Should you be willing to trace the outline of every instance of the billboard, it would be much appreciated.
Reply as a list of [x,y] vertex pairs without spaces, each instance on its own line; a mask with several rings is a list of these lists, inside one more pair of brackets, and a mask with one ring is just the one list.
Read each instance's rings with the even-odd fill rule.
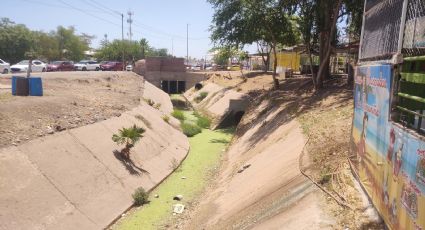
[[354,93],[354,113],[352,135],[353,139],[352,148],[356,153],[356,158],[354,162],[354,169],[357,173],[360,181],[374,205],[390,229],[418,229],[425,230],[425,137],[407,129],[400,125],[390,120],[391,87],[393,71],[391,65],[384,64],[380,65],[373,65],[357,66],[356,71]]

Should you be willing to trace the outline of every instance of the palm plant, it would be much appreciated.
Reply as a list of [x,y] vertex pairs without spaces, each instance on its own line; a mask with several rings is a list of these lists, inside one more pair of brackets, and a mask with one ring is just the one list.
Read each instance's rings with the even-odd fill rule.
[[120,129],[118,134],[113,134],[112,138],[113,141],[120,145],[125,144],[125,146],[121,151],[121,153],[125,156],[123,157],[129,158],[130,154],[130,149],[144,136],[142,135],[145,131],[145,129],[138,127],[135,125],[129,128],[124,128]]

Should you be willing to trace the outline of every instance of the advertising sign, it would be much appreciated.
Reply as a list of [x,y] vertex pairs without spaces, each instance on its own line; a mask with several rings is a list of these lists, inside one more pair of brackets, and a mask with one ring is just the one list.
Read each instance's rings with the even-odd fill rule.
[[375,65],[359,66],[356,70],[354,95],[355,101],[352,135],[353,139],[353,149],[357,155],[357,159],[354,163],[360,182],[365,189],[378,211],[390,229],[408,229],[425,230],[425,137],[418,134],[390,120],[390,111],[392,72],[392,65]]

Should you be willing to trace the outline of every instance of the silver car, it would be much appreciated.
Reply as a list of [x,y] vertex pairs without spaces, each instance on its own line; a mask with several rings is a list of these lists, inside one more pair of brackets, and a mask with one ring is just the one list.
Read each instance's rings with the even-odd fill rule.
[[10,72],[10,64],[1,59],[0,60],[0,73],[6,74]]

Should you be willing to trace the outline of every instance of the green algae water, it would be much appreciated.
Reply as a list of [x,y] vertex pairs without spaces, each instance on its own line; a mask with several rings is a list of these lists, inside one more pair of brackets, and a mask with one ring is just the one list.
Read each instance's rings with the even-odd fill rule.
[[[145,230],[162,228],[172,216],[173,209],[173,205],[178,203],[187,206],[189,202],[193,201],[204,189],[208,180],[208,176],[219,165],[220,159],[233,135],[233,129],[211,130],[203,128],[202,132],[189,139],[190,145],[190,150],[187,157],[179,168],[172,174],[160,185],[150,193],[149,199],[150,203],[143,206],[136,210],[129,213],[114,226],[113,229],[128,230]],[[191,111],[185,111],[185,117],[189,120],[195,120],[196,118]],[[179,194],[183,195],[183,201],[174,201],[173,197]],[[155,194],[159,195],[159,198],[154,198]]]

